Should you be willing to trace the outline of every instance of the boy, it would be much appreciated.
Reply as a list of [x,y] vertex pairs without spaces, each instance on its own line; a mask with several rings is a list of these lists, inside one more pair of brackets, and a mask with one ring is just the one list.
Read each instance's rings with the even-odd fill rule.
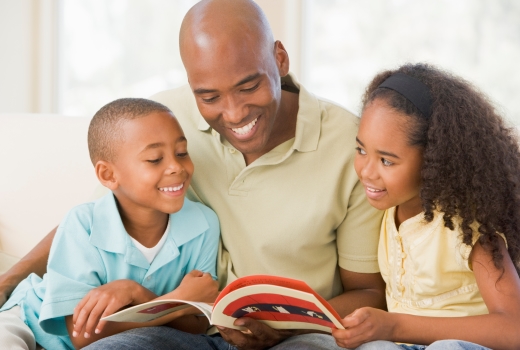
[[[47,272],[42,281],[37,275],[31,275],[19,285],[1,311],[15,309],[0,313],[0,319],[5,315],[10,317],[20,309],[19,317],[29,326],[24,335],[14,336],[4,327],[0,334],[7,334],[0,342],[10,347],[9,338],[18,341],[32,331],[38,344],[49,349],[83,347],[96,340],[132,328],[168,324],[193,332],[205,332],[207,321],[192,315],[185,316],[181,323],[171,315],[146,323],[106,323],[98,320],[126,306],[143,303],[171,291],[166,297],[213,301],[217,292],[215,269],[219,230],[218,220],[214,212],[200,203],[192,202],[184,198],[193,172],[193,165],[187,152],[187,141],[179,124],[169,109],[161,104],[146,99],[118,99],[101,108],[92,119],[88,134],[89,151],[98,179],[111,192],[99,200],[73,208],[61,223],[51,249]],[[27,348],[35,347],[30,335],[25,341]]]

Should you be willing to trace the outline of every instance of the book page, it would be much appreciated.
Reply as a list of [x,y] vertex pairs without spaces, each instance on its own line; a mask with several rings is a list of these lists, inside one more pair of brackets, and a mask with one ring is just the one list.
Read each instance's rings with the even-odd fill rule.
[[207,303],[172,299],[164,299],[162,300],[156,300],[128,308],[106,317],[102,318],[102,320],[119,322],[147,322],[158,318],[184,309],[190,307],[194,307],[199,310],[189,313],[197,313],[202,312],[211,322],[212,304]]

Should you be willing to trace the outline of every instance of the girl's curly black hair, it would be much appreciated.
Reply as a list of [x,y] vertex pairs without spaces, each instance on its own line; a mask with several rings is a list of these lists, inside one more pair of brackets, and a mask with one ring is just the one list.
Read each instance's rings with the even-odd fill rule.
[[[479,241],[492,255],[495,266],[501,269],[503,257],[500,252],[497,232],[504,234],[507,240],[509,254],[518,271],[520,267],[520,153],[516,129],[507,125],[487,98],[467,81],[427,64],[407,64],[396,70],[382,72],[375,77],[366,89],[363,99],[363,108],[376,99],[383,99],[392,109],[410,116],[409,133],[409,144],[423,148],[422,185],[420,193],[426,221],[431,222],[434,216],[434,210],[444,212],[444,225],[453,230],[453,218],[460,217],[463,243],[472,245],[472,223],[478,224],[480,236]],[[427,118],[407,99],[393,90],[377,87],[396,71],[419,79],[430,89],[432,97],[431,117]]]

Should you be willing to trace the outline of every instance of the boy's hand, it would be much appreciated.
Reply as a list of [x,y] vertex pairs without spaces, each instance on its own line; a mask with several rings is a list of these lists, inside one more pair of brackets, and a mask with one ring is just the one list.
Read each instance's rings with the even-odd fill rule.
[[355,311],[340,321],[346,329],[333,329],[332,334],[336,340],[338,346],[349,348],[355,348],[368,341],[381,340],[391,340],[394,326],[391,316],[388,312],[382,310],[369,307],[363,307]]
[[[88,339],[94,330],[97,335],[101,332],[107,321],[100,321],[101,318],[112,314],[127,305],[138,304],[149,300],[155,297],[154,294],[136,282],[131,280],[116,280],[91,290],[78,304],[74,309],[73,320],[73,336],[75,337],[83,332],[83,336]],[[146,297],[143,300],[143,292]]]
[[205,302],[209,303],[213,303],[218,295],[218,284],[209,273],[196,270],[194,270],[185,275],[179,286],[173,291],[160,297],[159,299],[166,299],[171,298]]

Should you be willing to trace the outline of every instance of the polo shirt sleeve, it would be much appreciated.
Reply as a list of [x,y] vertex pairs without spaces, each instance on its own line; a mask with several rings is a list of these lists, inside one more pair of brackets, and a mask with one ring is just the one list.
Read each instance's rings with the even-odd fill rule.
[[357,181],[349,196],[349,204],[346,217],[337,230],[338,262],[339,266],[344,269],[349,271],[361,273],[375,273],[379,272],[379,268],[377,258],[377,251],[382,218],[384,212],[376,209],[370,205],[366,198],[363,186],[359,181]]
[[59,335],[68,335],[64,317],[73,314],[74,308],[88,292],[106,282],[106,271],[98,249],[89,242],[92,219],[92,203],[88,203],[72,209],[59,226],[51,248],[46,277],[47,281],[47,286],[41,308],[39,323],[43,330],[49,333]]
[[215,280],[217,279],[216,272],[216,265],[220,234],[220,227],[218,218],[214,211],[202,204],[195,202],[197,206],[202,212],[208,224],[208,228],[199,238],[199,244],[198,242],[199,249],[198,253],[193,255],[188,268],[188,272],[195,269],[205,272],[209,272]]

